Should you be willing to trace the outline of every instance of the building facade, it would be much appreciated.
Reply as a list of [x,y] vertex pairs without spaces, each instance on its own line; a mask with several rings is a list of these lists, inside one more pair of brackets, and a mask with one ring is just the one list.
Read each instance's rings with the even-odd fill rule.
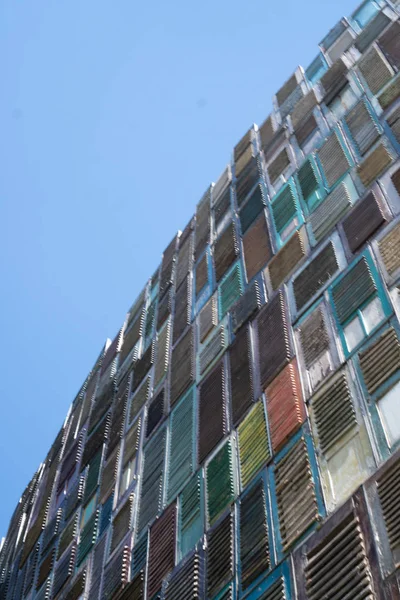
[[20,498],[0,552],[0,600],[148,599],[348,600],[400,598],[400,9],[394,2],[367,0],[347,19],[342,19],[321,42],[318,55],[307,69],[299,67],[274,96],[272,112],[261,126],[253,125],[235,147],[232,159],[217,182],[207,189],[188,225],[172,239],[163,254],[161,264],[133,305],[113,342],[108,341],[72,404],[67,417],[48,454]]

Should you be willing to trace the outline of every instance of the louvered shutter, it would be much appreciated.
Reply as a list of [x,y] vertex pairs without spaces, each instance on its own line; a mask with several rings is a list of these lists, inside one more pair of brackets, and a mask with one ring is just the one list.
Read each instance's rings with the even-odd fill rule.
[[170,397],[171,406],[175,403],[181,395],[191,384],[194,380],[194,347],[193,330],[191,327],[188,332],[184,335],[172,351],[171,368]]
[[78,549],[77,560],[78,567],[92,549],[96,541],[98,529],[99,521],[99,510],[97,510],[83,528],[80,533],[80,537]]
[[296,128],[294,133],[298,143],[301,148],[309,141],[311,137],[318,129],[318,124],[313,113],[307,117],[307,118],[303,123]]
[[176,277],[176,283],[177,289],[182,284],[185,278],[191,269],[193,257],[193,235],[189,235],[185,240],[182,240],[183,234],[181,235],[179,249],[177,260]]
[[269,233],[267,223],[264,214],[261,214],[243,236],[243,249],[246,268],[247,278],[250,281],[271,258],[272,252]]
[[82,474],[77,480],[70,490],[63,504],[64,520],[67,521],[71,515],[83,498],[85,483],[85,478]]
[[208,282],[208,256],[207,251],[199,261],[196,267],[195,273],[196,289],[196,297],[199,295]]
[[231,310],[231,316],[233,329],[235,333],[260,307],[262,302],[262,284],[256,279],[249,285],[244,293],[233,306]]
[[147,377],[143,384],[134,395],[132,399],[129,414],[129,423],[131,423],[136,417],[144,405],[150,397],[150,377]]
[[89,463],[84,495],[83,502],[86,503],[95,491],[98,485],[101,472],[101,467],[103,452],[101,448],[94,458]]
[[306,418],[306,413],[296,359],[294,359],[275,378],[265,390],[267,399],[267,409],[272,446],[275,452],[282,448],[285,443],[300,427]]
[[388,327],[366,350],[359,352],[359,358],[361,370],[367,391],[371,395],[373,394],[400,369],[400,342],[394,327]]
[[386,109],[400,97],[400,76],[397,76],[384,90],[378,97],[379,103],[384,110]]
[[344,119],[347,126],[353,139],[358,152],[363,155],[367,152],[379,137],[381,129],[372,116],[372,110],[369,104],[364,100],[360,100],[347,114]]
[[169,363],[170,345],[170,335],[171,325],[169,320],[164,326],[157,336],[156,349],[156,356],[154,374],[154,386],[156,389],[163,379],[167,372]]
[[296,231],[272,259],[268,266],[268,271],[272,288],[275,292],[294,270],[301,260],[305,257],[306,249],[304,242],[304,232],[300,231]]
[[170,421],[169,452],[169,462],[167,476],[167,497],[168,501],[172,500],[181,489],[184,483],[193,472],[194,460],[194,447],[193,443],[194,427],[194,391],[192,388],[184,397],[178,406],[172,411]]
[[196,214],[195,237],[195,256],[196,260],[204,250],[210,239],[210,192],[206,192],[203,198],[197,206]]
[[393,160],[391,152],[384,143],[380,143],[367,157],[357,169],[360,179],[366,188],[387,169]]
[[380,36],[378,40],[378,44],[380,48],[383,52],[390,64],[397,70],[400,68],[400,24],[398,20],[391,24],[389,28]]
[[233,458],[233,450],[231,440],[227,440],[207,465],[205,475],[207,494],[207,511],[208,521],[211,525],[216,522],[218,518],[233,501],[235,496],[235,488]]
[[125,586],[128,580],[130,553],[130,548],[127,546],[123,546],[117,553],[107,564],[104,569],[103,583],[102,596],[101,595],[102,600],[110,600],[116,597],[117,593]]
[[190,323],[191,315],[191,305],[192,301],[191,288],[191,277],[188,275],[180,287],[175,293],[175,306],[173,326],[173,344],[178,340]]
[[218,200],[223,194],[226,190],[230,183],[232,178],[230,166],[228,165],[215,184],[212,190],[212,199],[214,206]]
[[290,160],[287,149],[283,148],[273,161],[267,166],[268,173],[271,183],[274,183],[280,175],[282,175],[290,164]]
[[132,524],[133,506],[134,496],[132,493],[120,509],[116,516],[114,517],[112,525],[112,533],[110,549],[110,553],[112,553],[122,541],[130,529]]
[[373,95],[376,94],[381,90],[383,86],[389,82],[394,74],[381,52],[373,46],[367,53],[363,55],[357,65]]
[[251,336],[249,327],[243,327],[237,334],[229,349],[230,369],[231,394],[232,416],[234,424],[237,424],[247,410],[252,405],[253,399],[253,379],[252,368],[251,345]]
[[260,469],[267,464],[270,458],[269,444],[263,404],[260,400],[239,425],[238,430],[238,439],[240,466],[240,470],[242,489],[246,487]]
[[208,549],[207,556],[207,598],[214,598],[215,594],[222,589],[225,584],[233,577],[234,559],[234,544],[233,540],[234,532],[233,516],[230,512],[213,530],[208,533],[207,540]]
[[148,598],[153,598],[154,594],[159,591],[163,580],[166,576],[173,568],[175,563],[176,525],[176,506],[173,504],[168,507],[157,521],[153,525],[150,529],[149,558],[148,561],[147,587]]
[[111,415],[109,412],[103,419],[103,420],[93,432],[87,440],[84,448],[82,457],[81,468],[87,465],[92,459],[98,451],[107,440],[109,433],[110,427]]
[[161,508],[163,483],[164,477],[164,466],[166,443],[166,431],[164,427],[155,434],[144,448],[142,462],[142,481],[139,507],[138,528],[138,532],[141,532],[145,526],[155,518]]
[[355,42],[355,46],[362,54],[369,46],[378,36],[385,28],[390,22],[389,17],[383,12],[379,12],[368,24],[361,32],[358,36]]
[[293,110],[291,114],[291,119],[293,127],[296,130],[301,124],[307,116],[315,107],[318,103],[314,90],[311,90],[299,101]]
[[231,198],[230,187],[228,187],[220,198],[216,201],[213,212],[214,216],[214,220],[215,230],[218,234],[226,222],[228,217],[231,212],[230,208],[231,206]]
[[222,280],[218,289],[219,311],[219,316],[221,320],[231,308],[238,300],[244,289],[242,272],[239,263],[236,263],[226,275],[223,280]]
[[348,70],[346,65],[340,57],[322,76],[320,80],[324,92],[323,101],[328,105],[334,99],[347,84],[348,82],[346,75]]
[[136,359],[137,357],[137,351],[134,351],[134,349],[141,336],[143,332],[144,322],[144,311],[141,311],[131,326],[129,330],[124,333],[123,341],[121,349],[119,356],[119,365],[123,364],[129,355],[133,354],[133,358]]
[[312,213],[309,221],[313,235],[317,243],[323,239],[333,228],[340,219],[347,211],[351,205],[351,198],[347,183],[343,179],[326,198]]
[[94,549],[93,554],[93,559],[91,571],[91,583],[89,591],[90,596],[89,596],[91,600],[99,600],[99,596],[102,579],[103,571],[103,567],[105,552],[106,548],[107,536],[103,536],[97,544]]
[[253,128],[250,128],[235,146],[234,149],[234,161],[237,162],[242,155],[247,149],[251,143],[253,135]]
[[397,109],[388,116],[387,121],[396,140],[396,141],[400,143],[400,108],[398,107]]
[[247,230],[263,209],[265,205],[263,197],[262,190],[259,184],[252,193],[250,197],[244,206],[240,209],[239,213],[239,217],[241,226],[242,235],[244,235]]
[[132,549],[131,574],[132,577],[140,573],[144,573],[146,567],[147,561],[148,539],[148,530],[146,529],[142,536],[136,541]]
[[241,173],[239,177],[236,182],[236,198],[238,206],[240,207],[250,192],[254,187],[259,180],[260,176],[259,167],[258,162],[256,157],[253,157],[250,162],[247,166]]
[[264,151],[268,148],[275,136],[275,132],[274,127],[271,116],[269,116],[264,122],[259,129],[260,136],[261,146]]
[[332,279],[339,269],[338,261],[333,243],[329,242],[293,280],[293,289],[296,305],[298,311],[302,310],[310,301],[315,296],[324,289],[324,286]]
[[292,354],[290,343],[285,301],[283,292],[279,292],[266,306],[261,309],[257,318],[257,324],[259,356],[259,363],[261,384],[264,388],[290,359]]
[[302,437],[276,465],[274,473],[276,498],[278,511],[279,527],[283,549],[287,550],[318,518],[318,508],[315,487],[311,472],[310,462],[305,441]]
[[72,574],[74,569],[75,564],[76,552],[76,547],[72,546],[69,550],[64,556],[57,564],[55,568],[54,575],[52,593],[56,596],[60,591],[67,581]]
[[86,584],[88,577],[88,571],[87,567],[82,570],[75,576],[74,581],[70,585],[70,587],[63,600],[79,600],[83,595],[85,590]]
[[349,160],[345,153],[342,145],[336,132],[333,132],[327,139],[317,153],[320,162],[328,185],[330,188],[347,172],[351,165]]
[[199,600],[203,597],[203,584],[204,570],[202,557],[196,551],[188,560],[178,566],[165,586],[164,596],[165,600]]
[[55,548],[52,548],[47,554],[41,561],[39,565],[36,581],[36,590],[38,590],[49,576],[54,566],[55,560]]
[[239,157],[235,160],[235,174],[237,178],[246,166],[247,166],[251,159],[253,155],[253,148],[251,142],[243,151]]
[[322,195],[320,176],[315,163],[311,158],[308,158],[299,169],[297,174],[299,185],[302,195],[308,206],[311,209],[315,203],[321,199]]
[[383,473],[377,480],[377,485],[378,495],[383,514],[384,521],[391,550],[394,557],[395,564],[398,565],[400,561],[400,488],[399,484],[400,480],[400,460],[396,459]]
[[218,313],[217,300],[215,294],[204,306],[199,313],[198,322],[199,340],[202,344],[209,334],[216,326],[218,322]]
[[216,280],[219,282],[228,269],[235,260],[239,253],[239,248],[234,224],[232,221],[217,240],[214,247],[214,257]]
[[199,386],[199,425],[198,448],[198,462],[202,463],[207,456],[223,437],[227,426],[226,418],[225,395],[225,370],[222,360]]
[[198,372],[201,378],[206,373],[208,369],[222,353],[228,345],[228,335],[226,329],[226,327],[222,322],[208,339],[204,345],[200,346],[198,356]]
[[172,300],[172,290],[169,290],[159,302],[158,305],[157,328],[158,331],[165,322],[169,316],[171,312]]
[[293,221],[296,226],[299,222],[298,213],[299,211],[295,189],[293,181],[291,181],[287,184],[286,184],[273,200],[271,207],[272,214],[276,230],[281,236],[285,236],[287,230]]
[[111,522],[112,512],[113,508],[114,496],[113,491],[102,505],[100,518],[99,525],[99,538],[103,533],[107,529]]
[[239,508],[240,550],[239,550],[240,558],[242,590],[246,590],[262,573],[270,568],[270,557],[268,537],[268,530],[266,514],[266,496],[263,482],[259,480],[240,501]]
[[277,101],[279,106],[282,106],[288,99],[295,90],[297,86],[297,81],[296,76],[294,73],[285,83],[276,94]]
[[354,254],[382,225],[386,223],[386,218],[383,211],[380,199],[374,191],[370,191],[365,198],[358,202],[350,213],[346,217],[343,222],[343,229],[350,249]]
[[328,597],[337,600],[345,600],[350,597],[355,600],[365,599],[372,600],[378,597],[374,592],[369,561],[360,520],[349,502],[321,530],[317,535],[312,536],[298,552],[295,558],[296,569],[298,576],[298,594],[299,600],[304,600],[311,598],[318,600],[323,600]]
[[163,419],[165,412],[165,390],[163,387],[157,394],[154,399],[150,402],[147,413],[146,436],[147,438],[150,437],[153,431],[161,421]]
[[354,312],[358,308],[376,292],[376,285],[372,277],[368,263],[365,257],[362,257],[340,281],[333,286],[332,291],[333,300],[337,315],[340,323],[343,324]]
[[400,223],[398,223],[378,241],[378,246],[384,265],[390,277],[396,276],[400,268]]
[[201,504],[202,499],[201,492],[201,473],[199,472],[187,483],[182,492],[180,498],[180,543],[181,555],[185,556],[190,549],[195,545],[200,538],[203,532],[203,520]]

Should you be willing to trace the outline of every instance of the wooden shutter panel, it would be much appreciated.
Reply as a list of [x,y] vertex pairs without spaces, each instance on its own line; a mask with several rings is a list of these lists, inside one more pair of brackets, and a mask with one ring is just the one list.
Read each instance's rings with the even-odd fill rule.
[[301,438],[278,463],[275,468],[275,481],[280,533],[284,550],[288,549],[297,538],[308,529],[310,525],[318,519],[318,509],[314,484],[311,474],[310,464],[305,440]]
[[340,219],[347,211],[351,205],[351,200],[349,191],[345,181],[342,181],[310,215],[310,223],[314,237],[317,242],[321,241],[333,228]]
[[154,523],[150,529],[150,537],[148,567],[147,582],[147,589],[148,597],[152,598],[155,593],[161,589],[162,581],[173,568],[175,563],[176,525],[176,506],[173,504],[166,509],[161,517]]
[[302,99],[301,98],[294,108],[291,115],[291,119],[294,130],[303,122],[305,117],[313,110],[318,103],[314,90],[310,90]]
[[228,187],[215,204],[214,209],[214,218],[215,228],[218,232],[220,225],[224,220],[227,215],[230,211],[231,201],[230,187]]
[[357,421],[351,394],[345,373],[342,371],[330,381],[329,385],[319,394],[312,400],[312,405],[320,447],[324,454],[347,432],[357,426]]
[[171,324],[169,320],[164,326],[157,336],[156,349],[156,358],[154,372],[154,386],[156,389],[163,379],[168,370],[170,349],[170,337]]
[[231,392],[231,398],[233,423],[237,424],[247,410],[251,405],[253,401],[253,382],[251,362],[251,337],[249,327],[243,327],[237,334],[229,349]]
[[266,506],[265,489],[261,480],[241,499],[239,507],[240,513],[240,551],[241,577],[242,589],[245,590],[265,571],[270,568],[270,558],[268,538],[268,531],[266,515]]
[[230,512],[207,536],[208,547],[207,566],[207,598],[214,598],[216,593],[221,590],[226,583],[233,577],[234,557],[234,531],[233,516]]
[[130,548],[127,546],[123,546],[117,553],[107,564],[104,569],[103,581],[102,600],[110,600],[116,597],[117,593],[125,586],[128,580],[130,553]]
[[357,169],[358,174],[364,186],[367,187],[386,170],[392,161],[392,157],[391,153],[385,145],[384,143],[380,143],[366,158]]
[[399,561],[400,541],[400,460],[396,460],[377,480],[377,485],[378,493],[390,546],[395,558],[396,565]]
[[132,399],[129,414],[129,424],[133,421],[149,398],[150,396],[150,377],[147,377],[143,384],[135,394]]
[[324,286],[335,274],[338,271],[339,267],[335,250],[333,243],[329,242],[300,273],[293,281],[293,288],[297,310],[304,308],[307,304]]
[[310,138],[314,132],[318,129],[318,125],[316,120],[313,114],[310,114],[304,122],[295,129],[295,135],[298,143],[301,148]]
[[254,280],[247,288],[243,295],[240,297],[231,309],[231,315],[233,330],[235,333],[261,306],[261,296],[260,285],[258,281]]
[[253,188],[258,181],[260,176],[258,162],[256,157],[253,157],[247,166],[241,173],[239,177],[236,182],[236,198],[239,208],[249,193]]
[[272,214],[276,229],[280,234],[296,215],[297,211],[297,207],[295,195],[292,183],[288,183],[279,193],[273,201],[271,205]]
[[257,318],[257,323],[259,354],[260,372],[261,384],[264,388],[268,384],[284,365],[289,362],[292,353],[289,338],[289,332],[284,297],[281,291],[266,305],[261,309]]
[[398,107],[395,111],[388,116],[387,121],[396,140],[400,143],[400,108]]
[[[123,341],[119,357],[119,365],[122,365],[135,346],[143,332],[144,322],[144,311],[142,311],[136,319],[128,331],[124,333]],[[135,360],[137,357],[137,353],[133,353],[133,359]]]
[[197,543],[203,532],[203,521],[201,505],[201,473],[199,472],[190,480],[184,488],[180,497],[180,543],[182,556],[185,556],[188,551]]
[[190,323],[191,315],[191,303],[192,299],[191,292],[191,278],[190,274],[175,293],[175,306],[173,328],[173,344],[178,340]]
[[365,350],[359,353],[360,366],[368,393],[373,394],[387,380],[400,369],[400,342],[394,328],[389,326],[378,338],[374,343]]
[[239,248],[234,224],[232,221],[218,239],[215,244],[214,251],[214,258],[216,279],[218,283],[222,277],[235,260],[239,253]]
[[214,329],[218,322],[218,314],[216,297],[214,296],[208,300],[208,301],[201,310],[199,314],[198,321],[199,336],[199,340],[202,344],[210,332]]
[[357,65],[367,84],[373,94],[377,94],[385,84],[389,82],[393,75],[393,73],[391,69],[384,59],[380,52],[373,46],[360,60]]
[[192,388],[185,396],[180,404],[172,411],[170,421],[169,456],[169,463],[167,475],[167,500],[171,501],[181,489],[184,483],[192,473],[194,465],[194,448],[193,444],[194,428],[194,391]]
[[371,274],[367,261],[364,256],[337,284],[333,286],[332,291],[333,300],[340,323],[344,323],[348,317],[372,295],[376,290],[376,286]]
[[134,576],[140,572],[143,573],[146,567],[147,560],[148,538],[148,530],[146,529],[140,539],[136,541],[132,550],[131,575]]
[[268,266],[268,270],[273,291],[277,290],[281,285],[289,276],[304,257],[306,253],[303,237],[303,233],[300,231],[296,231],[272,259]]
[[273,125],[271,116],[269,116],[264,122],[259,129],[261,144],[263,150],[267,149],[275,136],[274,126]]
[[282,448],[288,439],[299,429],[306,418],[306,412],[302,394],[300,379],[296,359],[286,366],[265,390],[267,401],[267,409],[272,446],[275,452]]
[[78,567],[86,557],[91,550],[94,545],[96,541],[98,531],[99,517],[99,509],[95,513],[86,524],[80,533],[80,539],[78,548],[77,561]]
[[271,183],[275,182],[277,178],[281,175],[290,164],[289,156],[286,148],[283,148],[273,161],[271,162],[267,168],[268,173]]
[[347,85],[348,81],[346,77],[348,70],[343,60],[339,58],[322,76],[320,82],[324,91],[323,101],[328,105],[342,89]]
[[199,371],[200,376],[204,376],[203,375],[228,344],[228,339],[225,324],[220,324],[212,335],[205,344],[199,351],[198,357]]
[[253,148],[251,143],[249,143],[249,144],[235,162],[235,174],[237,178],[246,166],[247,166],[251,159],[253,155]]
[[36,583],[36,590],[38,590],[43,584],[47,578],[50,574],[54,566],[55,560],[55,548],[52,548],[42,560],[39,566],[38,571]]
[[52,594],[53,593],[55,598],[60,591],[74,571],[75,562],[76,554],[76,546],[72,546],[62,559],[57,563],[54,574]]
[[237,301],[242,293],[244,288],[242,274],[240,264],[236,263],[224,278],[219,287],[218,293],[219,299],[219,315],[221,320]]
[[169,316],[171,312],[172,300],[172,290],[169,290],[159,302],[158,305],[157,329],[159,330],[165,322]]
[[208,520],[211,525],[216,522],[218,518],[233,501],[235,496],[235,487],[233,471],[233,452],[231,440],[227,440],[214,457],[210,461],[207,466],[205,475],[207,490],[207,510]]
[[392,276],[400,269],[400,223],[398,223],[383,237],[379,240],[378,245],[381,256],[385,267],[389,275]]
[[298,326],[298,337],[305,367],[307,371],[305,380],[308,374],[308,384],[309,388],[313,389],[323,381],[334,368],[330,354],[330,348],[331,344],[325,316],[321,304]]
[[294,73],[285,83],[276,94],[278,105],[281,107],[290,96],[297,87],[297,81],[296,76]]
[[317,154],[320,161],[329,187],[331,187],[346,173],[351,165],[343,149],[336,132],[333,132],[318,151]]
[[191,327],[188,332],[183,336],[174,349],[172,353],[171,366],[170,400],[171,406],[175,403],[181,395],[191,384],[194,380],[194,347],[193,330]]
[[379,12],[368,24],[361,32],[356,39],[355,43],[355,47],[363,54],[369,46],[378,36],[385,28],[390,22],[390,20],[384,12]]
[[345,600],[350,597],[354,600],[372,600],[377,597],[373,590],[369,563],[360,523],[358,516],[352,511],[340,519],[338,514],[335,522],[337,526],[330,526],[328,531],[323,538],[324,530],[303,549],[303,563],[299,569],[299,576],[301,580],[301,586],[299,592],[299,600],[310,598],[321,600],[330,597],[340,600]]
[[246,203],[239,211],[239,219],[240,219],[242,235],[244,234],[263,209],[265,205],[262,193],[261,187],[259,184],[255,189]]
[[261,214],[243,236],[243,248],[246,268],[247,278],[250,281],[270,259],[272,253],[268,227],[264,214]]
[[165,589],[164,596],[165,600],[199,600],[204,597],[202,591],[203,577],[203,569],[202,558],[196,551],[191,557],[177,568],[167,583]]
[[356,146],[361,155],[363,155],[368,151],[378,138],[381,130],[372,117],[371,110],[368,104],[364,100],[360,100],[347,114],[344,120],[347,125]]
[[[85,589],[88,576],[88,568],[86,567],[78,573],[75,577],[73,582],[70,588],[65,596],[65,600],[79,600],[83,596]],[[51,596],[47,596],[46,599]]]
[[223,437],[226,431],[225,386],[225,378],[223,362],[220,362],[201,384],[199,388],[199,426],[198,449],[198,462],[201,464],[211,451]]
[[166,430],[165,427],[155,434],[148,443],[143,452],[142,481],[140,497],[138,525],[138,533],[142,531],[145,526],[155,518],[161,508],[163,480],[164,478],[164,465],[166,442]]
[[196,298],[208,282],[208,256],[206,252],[198,263],[196,267]]
[[299,184],[303,197],[306,201],[311,196],[319,189],[320,185],[319,179],[317,174],[315,165],[311,159],[307,159],[303,164],[298,171],[298,180]]
[[352,210],[343,221],[343,229],[351,252],[355,252],[387,221],[380,204],[380,200],[373,191],[370,191],[365,198],[358,202]]
[[157,426],[163,418],[165,413],[165,390],[166,389],[162,388],[151,402],[148,407],[147,415],[146,432],[146,438],[150,437],[152,433]]
[[269,444],[263,404],[260,400],[239,425],[238,430],[238,438],[240,465],[240,470],[242,489],[246,487],[260,469],[267,464],[270,458]]
[[192,265],[193,253],[193,235],[190,235],[183,240],[183,233],[180,239],[179,253],[178,251],[176,274],[176,286],[179,287],[183,282],[185,278],[190,271]]
[[209,242],[210,234],[210,192],[207,192],[197,207],[196,213],[195,236],[195,258],[198,258],[204,250]]
[[390,64],[398,70],[400,67],[400,24],[397,20],[391,24],[389,28],[380,36],[378,40],[378,44],[380,48],[383,52]]
[[400,76],[397,76],[385,89],[379,96],[378,99],[379,103],[384,110],[386,109],[400,97]]
[[252,140],[253,128],[250,128],[235,146],[234,149],[234,161],[237,162],[241,156],[246,150],[251,143]]
[[90,598],[92,600],[98,600],[99,598],[100,588],[102,580],[103,570],[103,565],[106,546],[107,540],[108,542],[107,536],[103,536],[97,544],[94,549],[93,554],[93,559],[91,573]]
[[102,457],[103,452],[101,448],[96,456],[92,459],[89,465],[88,470],[83,501],[85,503],[92,495],[95,491],[98,485],[101,471],[101,467]]

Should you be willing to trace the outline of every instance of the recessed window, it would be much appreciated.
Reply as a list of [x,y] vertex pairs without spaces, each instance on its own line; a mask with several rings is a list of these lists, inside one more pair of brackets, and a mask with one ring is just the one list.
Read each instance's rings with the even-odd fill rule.
[[385,316],[380,298],[376,297],[361,310],[361,314],[367,334],[368,334],[372,331],[384,320]]
[[120,497],[127,491],[135,477],[136,457],[129,461],[122,472],[120,488]]
[[394,387],[377,402],[377,406],[389,445],[391,446],[400,440],[400,381]]

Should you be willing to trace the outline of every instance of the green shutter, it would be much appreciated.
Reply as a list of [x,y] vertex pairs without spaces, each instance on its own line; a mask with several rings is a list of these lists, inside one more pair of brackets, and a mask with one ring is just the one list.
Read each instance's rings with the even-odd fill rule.
[[239,298],[243,292],[244,287],[243,284],[243,279],[240,264],[236,263],[224,278],[219,287],[218,292],[219,305],[220,319],[222,319],[233,305]]
[[207,499],[207,510],[209,522],[211,526],[218,518],[229,504],[234,500],[235,494],[235,490],[233,470],[233,458],[232,443],[229,439],[211,460],[207,466],[206,471]]
[[275,224],[276,230],[280,234],[296,215],[297,211],[295,192],[291,183],[288,183],[278,194],[271,205],[272,213]]
[[268,462],[270,455],[266,424],[264,410],[262,402],[260,400],[248,414],[238,428],[239,458],[240,456],[240,471],[242,488],[246,487],[253,477],[260,469],[264,465]]
[[199,471],[189,482],[182,491],[180,498],[180,545],[181,555],[185,556],[189,550],[193,548],[202,535],[203,529],[201,502],[202,497],[201,492],[201,476]]
[[178,406],[172,411],[170,423],[170,436],[169,459],[167,489],[167,501],[170,502],[180,490],[186,479],[190,476],[193,471],[194,457],[193,439],[194,429],[194,412],[193,408],[194,396],[194,388],[192,388],[184,397]]

